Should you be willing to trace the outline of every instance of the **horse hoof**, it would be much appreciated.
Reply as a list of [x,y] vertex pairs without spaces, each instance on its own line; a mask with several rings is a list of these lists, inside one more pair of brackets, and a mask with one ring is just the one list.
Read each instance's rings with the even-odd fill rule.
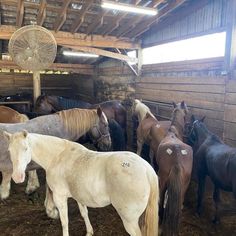
[[10,193],[8,192],[4,192],[2,191],[1,190],[0,195],[1,200],[4,200],[8,198]]
[[27,185],[25,192],[26,194],[30,194],[36,191],[40,186],[39,183],[38,185],[30,186]]
[[59,219],[59,213],[57,209],[55,208],[54,208],[50,210],[48,209],[47,208],[46,212],[49,218],[55,219]]
[[86,236],[92,236],[94,234],[92,233],[86,233]]

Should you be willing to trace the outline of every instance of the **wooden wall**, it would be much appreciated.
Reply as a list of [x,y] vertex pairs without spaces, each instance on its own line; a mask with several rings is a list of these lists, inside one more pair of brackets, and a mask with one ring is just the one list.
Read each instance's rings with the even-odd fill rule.
[[97,76],[95,82],[95,90],[96,98],[100,101],[119,99],[123,100],[126,98],[128,98],[133,96],[135,91],[134,89],[135,79],[136,77],[130,69],[124,63],[120,61],[111,60],[100,64],[98,68],[97,69]]
[[198,60],[186,62],[166,63],[155,65],[144,66],[142,75],[136,84],[136,94],[138,98],[158,103],[156,111],[161,118],[170,118],[172,109],[171,105],[172,101],[179,102],[183,100],[187,103],[192,113],[200,117],[205,115],[207,126],[214,132],[221,137],[223,137],[224,122],[224,111],[225,85],[226,77],[221,75],[223,68],[223,58],[218,58],[213,60]]
[[[0,73],[0,95],[12,95],[17,93],[26,92],[32,93],[33,91],[33,85],[32,74],[14,73]],[[72,82],[73,78],[69,75],[53,74],[42,74],[41,79],[42,93],[49,94],[59,95],[64,96],[70,96],[72,93]]]

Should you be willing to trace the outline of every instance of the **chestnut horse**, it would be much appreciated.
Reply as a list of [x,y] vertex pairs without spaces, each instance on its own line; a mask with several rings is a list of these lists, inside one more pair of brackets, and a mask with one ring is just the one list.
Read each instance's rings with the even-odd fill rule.
[[[143,103],[139,100],[135,99],[132,106],[132,113],[133,115],[137,115],[139,120],[139,125],[137,129],[137,155],[141,155],[142,148],[144,143],[150,145],[150,151],[149,155],[151,163],[151,164],[154,168],[154,161],[153,163],[154,154],[156,151],[161,140],[164,138],[171,123],[170,121],[158,121],[155,116],[151,113],[150,109]],[[157,136],[156,134],[157,131]]]
[[17,123],[24,122],[29,120],[27,116],[18,112],[13,109],[9,107],[4,106],[0,106],[0,123]]
[[[0,123],[18,123],[25,122],[29,120],[27,116],[23,114],[21,114],[13,109],[9,107],[4,106],[0,106]],[[39,186],[39,182],[36,170],[34,170],[28,172],[28,181],[26,189],[26,193],[28,194],[32,192],[38,188]],[[5,185],[4,181],[6,180],[5,176],[5,172],[2,173],[3,177],[2,179],[3,183],[2,182],[3,186]],[[1,197],[3,199],[7,198],[8,196],[8,194],[5,195],[4,191],[3,190]],[[8,181],[6,184],[10,184]]]
[[184,131],[185,122],[185,118],[187,113],[187,108],[186,103],[182,102],[178,105],[174,104],[174,109],[173,111],[171,125],[166,136],[162,140],[155,154],[157,164],[159,168],[158,175],[159,175],[160,191],[160,215],[162,220],[163,228],[163,235],[167,236],[171,236],[178,235],[178,232],[181,215],[181,209],[183,205],[184,199],[185,194],[190,182],[192,170],[193,157],[193,153],[192,148],[188,145],[182,142],[182,138]]

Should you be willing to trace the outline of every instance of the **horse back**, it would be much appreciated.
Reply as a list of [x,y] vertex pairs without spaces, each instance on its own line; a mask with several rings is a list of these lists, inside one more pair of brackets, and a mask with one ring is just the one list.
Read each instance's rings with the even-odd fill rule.
[[172,133],[168,133],[166,137],[161,142],[157,151],[156,157],[157,165],[158,163],[160,170],[163,165],[165,169],[169,172],[174,165],[179,165],[184,171],[188,176],[191,175],[192,170],[193,158],[193,152],[191,147],[180,140]]

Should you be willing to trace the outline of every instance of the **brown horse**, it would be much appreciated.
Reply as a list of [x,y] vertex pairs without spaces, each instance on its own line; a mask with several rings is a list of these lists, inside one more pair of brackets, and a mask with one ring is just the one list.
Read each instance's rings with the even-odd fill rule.
[[[0,106],[0,123],[20,123],[25,122],[29,120],[27,116],[23,114],[21,114],[13,109],[9,107],[4,106]],[[28,172],[28,181],[26,189],[26,193],[28,194],[36,190],[39,186],[39,182],[36,170],[34,170]],[[9,184],[8,180],[6,184],[4,182],[6,179],[4,175],[5,175],[5,171],[1,174],[3,175],[2,182],[2,186]],[[8,192],[5,196],[4,193],[5,193],[3,189],[1,197],[4,199],[8,197]]]
[[182,142],[181,137],[183,136],[185,121],[185,117],[187,113],[186,103],[182,102],[178,105],[174,104],[174,109],[172,117],[171,125],[166,136],[161,142],[155,154],[156,159],[159,169],[158,173],[159,177],[160,189],[160,215],[163,222],[163,235],[168,236],[178,235],[178,230],[181,214],[181,210],[183,203],[185,194],[189,184],[191,177],[193,159],[193,155],[192,148],[188,145]]
[[4,106],[0,106],[0,123],[16,123],[25,122],[29,120],[27,116],[18,112],[13,109],[9,107]]

